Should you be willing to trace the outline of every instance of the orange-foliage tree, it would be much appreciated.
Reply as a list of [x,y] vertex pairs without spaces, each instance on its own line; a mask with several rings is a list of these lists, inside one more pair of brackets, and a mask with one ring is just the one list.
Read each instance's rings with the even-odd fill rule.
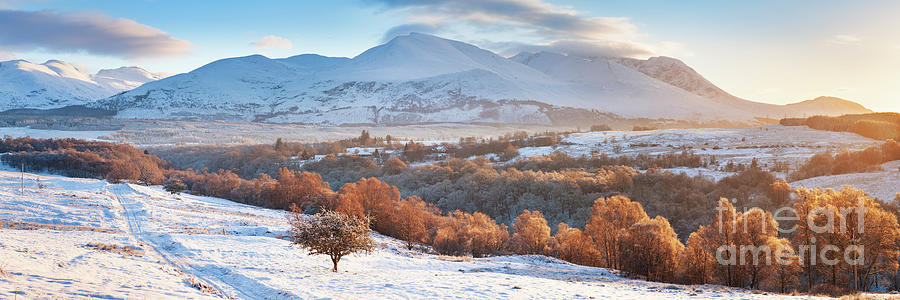
[[498,224],[488,216],[482,213],[478,212],[471,214],[459,211],[455,211],[445,218],[445,222],[439,227],[434,238],[433,247],[443,254],[463,255],[468,253],[476,257],[480,257],[500,251],[509,238],[509,234],[507,226],[502,224]]
[[590,236],[577,228],[570,227],[564,223],[560,223],[556,233],[550,241],[550,247],[552,255],[569,262],[582,265],[596,266],[600,258],[600,255]]
[[706,226],[701,226],[697,232],[691,233],[687,241],[681,257],[677,266],[680,281],[686,284],[703,284],[712,282],[716,262],[711,252],[707,248],[708,243],[700,233],[705,231]]
[[315,173],[294,171],[284,168],[278,170],[276,191],[274,197],[274,206],[282,208],[289,207],[293,204],[303,208],[313,205],[322,206],[333,192],[330,188],[328,183],[323,181],[320,175]]
[[619,251],[621,248],[619,244],[619,236],[634,224],[650,219],[644,211],[640,203],[631,201],[629,198],[622,196],[614,196],[607,198],[600,198],[595,201],[591,209],[592,213],[585,227],[586,233],[591,236],[602,256],[601,266],[619,269]]
[[632,225],[619,236],[620,257],[622,270],[629,273],[644,276],[649,280],[669,282],[675,280],[677,261],[681,255],[684,248],[683,244],[678,240],[677,235],[664,217],[658,216],[651,219],[641,221]]
[[[722,247],[737,247],[736,226],[738,215],[730,201],[726,199],[721,199],[716,208],[717,213],[712,224],[701,226],[695,233],[691,234],[687,242],[689,256],[685,257],[696,264],[685,271],[693,281],[704,279],[710,281],[697,282],[693,283],[708,283],[712,282],[732,286],[741,286],[742,279],[737,264],[720,263],[716,254],[724,261],[735,259],[734,252],[728,253],[716,253]],[[690,270],[690,268],[698,268],[698,270]]]
[[780,245],[777,241],[778,236],[777,225],[771,213],[755,208],[739,214],[735,224],[737,228],[735,240],[737,246],[739,271],[743,272],[736,277],[746,280],[740,285],[758,289],[763,278],[769,278],[774,271],[774,260],[773,253]]
[[396,237],[406,241],[407,248],[411,250],[416,243],[422,243],[427,241],[427,227],[429,217],[433,217],[435,208],[431,205],[426,204],[422,199],[417,196],[411,196],[400,201],[396,205],[396,212],[392,215],[394,218],[392,223],[395,228]]
[[[773,266],[773,270],[770,277],[763,280],[770,289],[780,291],[782,294],[788,292],[788,289],[794,287],[799,278],[799,274],[802,273],[801,258],[794,253],[782,252],[776,252],[773,254],[775,260]],[[794,248],[789,239],[783,238],[778,238],[770,243],[776,246],[776,249],[792,249]]]
[[888,278],[897,271],[899,250],[897,243],[900,238],[900,227],[894,214],[884,209],[880,203],[860,190],[848,186],[839,191],[829,190],[798,190],[797,193],[803,195],[803,200],[815,199],[818,206],[825,209],[814,214],[818,225],[826,226],[827,230],[810,230],[817,241],[825,247],[834,247],[835,251],[822,251],[817,271],[822,273],[824,283],[834,286],[844,286],[856,291],[868,291],[879,280]]
[[370,217],[374,229],[382,233],[390,235],[394,234],[393,227],[391,223],[393,209],[393,205],[400,200],[401,196],[397,188],[381,181],[375,178],[364,178],[357,182],[345,184],[341,189],[338,196],[338,202],[336,206],[337,211],[350,215]]
[[550,229],[545,218],[541,212],[537,211],[532,212],[526,209],[516,218],[513,226],[514,232],[512,239],[513,246],[519,253],[528,254],[543,254],[550,238]]

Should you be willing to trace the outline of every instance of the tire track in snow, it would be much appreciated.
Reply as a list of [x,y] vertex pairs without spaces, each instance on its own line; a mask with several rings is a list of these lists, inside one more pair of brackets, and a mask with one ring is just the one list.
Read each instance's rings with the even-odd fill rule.
[[[159,246],[151,239],[145,238],[143,229],[139,220],[135,215],[135,209],[143,210],[143,206],[133,199],[124,196],[121,190],[126,184],[107,185],[106,190],[112,193],[117,202],[123,211],[130,235],[140,244],[148,248],[162,258],[164,262],[183,273],[198,279],[208,286],[212,287],[219,296],[226,297],[222,289],[218,285],[198,274],[194,268],[180,260],[173,254],[162,252]],[[246,295],[247,294],[234,287],[235,290]],[[130,200],[127,202],[122,199]]]
[[[159,244],[155,239],[146,237],[139,218],[135,215],[136,211],[144,211],[142,204],[136,200],[125,195],[122,190],[126,187],[133,191],[135,190],[126,183],[115,185],[107,186],[107,191],[111,191],[123,210],[132,236],[141,243],[145,245],[160,256],[165,262],[183,273],[194,277],[215,290],[220,296],[228,298],[258,299],[271,298],[278,298],[293,299],[297,297],[289,293],[284,293],[267,287],[261,291],[249,290],[244,281],[230,282],[221,276],[229,274],[227,269],[214,266],[210,268],[206,267],[197,267],[184,261],[175,253],[167,252],[165,246]],[[249,288],[258,288],[262,285],[252,279],[241,276],[245,281],[252,281]],[[219,274],[202,270],[209,269],[227,272],[224,274]],[[176,243],[169,238],[168,242]],[[225,291],[230,292],[228,296]]]

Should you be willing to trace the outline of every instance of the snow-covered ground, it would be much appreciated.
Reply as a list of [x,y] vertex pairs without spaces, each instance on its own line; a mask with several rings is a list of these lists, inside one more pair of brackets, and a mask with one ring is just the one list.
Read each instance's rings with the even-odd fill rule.
[[531,147],[518,149],[521,156],[545,155],[558,151],[562,151],[573,156],[589,155],[593,152],[606,153],[611,156],[623,155],[680,153],[685,150],[696,154],[713,155],[721,162],[749,163],[756,157],[763,165],[777,161],[792,163],[802,162],[817,153],[827,151],[859,150],[871,145],[880,145],[881,142],[851,133],[814,130],[806,127],[772,125],[770,126],[743,128],[670,129],[643,131],[614,131],[575,133],[562,140],[559,147]]
[[[882,142],[851,133],[823,131],[810,129],[806,127],[772,125],[770,126],[744,128],[672,129],[641,131],[614,131],[575,133],[563,139],[558,147],[525,147],[519,149],[519,158],[547,155],[556,152],[563,152],[571,156],[589,156],[593,153],[605,153],[610,156],[633,156],[641,154],[655,155],[662,154],[679,154],[685,151],[696,154],[715,157],[718,163],[707,168],[675,168],[665,170],[692,176],[700,175],[717,180],[735,173],[721,171],[720,167],[730,162],[749,165],[756,158],[763,167],[770,168],[778,164],[785,164],[793,169],[814,155],[825,151],[838,152],[848,150],[860,150],[866,147],[881,144]],[[775,173],[782,178],[787,174]]]
[[870,195],[885,201],[890,201],[895,199],[900,192],[900,161],[892,161],[882,165],[883,172],[857,173],[815,177],[790,183],[794,187],[821,188],[831,188],[837,190],[847,185],[858,188],[866,192]]
[[90,140],[105,140],[116,131],[80,131],[58,130],[38,129],[34,129],[26,127],[0,127],[0,137],[7,136],[15,138],[21,137],[44,138],[72,138]]
[[[111,184],[97,180],[41,175],[40,180],[46,187],[38,190],[33,174],[27,174],[24,196],[19,190],[19,173],[0,170],[0,219],[7,225],[0,229],[0,265],[8,275],[0,276],[0,298],[39,298],[217,298],[221,296],[254,299],[358,298],[361,294],[369,298],[544,298],[564,299],[581,298],[629,299],[664,298],[730,298],[757,299],[781,297],[777,295],[715,286],[685,286],[626,279],[607,269],[578,266],[542,256],[510,256],[475,259],[443,256],[407,250],[396,240],[376,234],[377,250],[367,255],[346,257],[341,261],[339,273],[331,272],[329,259],[321,256],[310,256],[279,237],[287,231],[285,212],[248,206],[217,198],[168,194],[160,188],[128,184]],[[99,243],[137,248],[133,253],[100,250],[88,245]],[[202,292],[191,284],[210,287],[213,292]]]

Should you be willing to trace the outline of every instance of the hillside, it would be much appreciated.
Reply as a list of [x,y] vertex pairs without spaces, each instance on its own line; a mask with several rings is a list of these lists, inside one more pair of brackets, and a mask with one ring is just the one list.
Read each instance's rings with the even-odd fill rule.
[[45,189],[37,189],[34,184],[35,174],[25,174],[29,181],[23,198],[18,192],[19,173],[0,171],[0,217],[4,225],[0,232],[3,242],[0,252],[7,275],[0,278],[0,294],[7,299],[15,291],[20,298],[103,298],[138,297],[209,298],[232,297],[243,299],[276,298],[351,298],[363,293],[378,298],[567,298],[612,297],[622,299],[677,298],[723,298],[768,299],[778,295],[714,286],[685,286],[626,279],[607,269],[578,266],[542,256],[509,256],[474,259],[442,256],[407,250],[396,240],[376,235],[377,249],[369,255],[346,257],[341,263],[342,272],[332,273],[328,258],[308,255],[278,237],[286,233],[284,212],[247,206],[216,198],[168,194],[159,187],[148,187],[130,184],[110,184],[103,181],[39,175]]
[[651,77],[707,99],[749,112],[759,116],[770,118],[777,118],[791,116],[833,115],[871,113],[872,111],[855,102],[834,97],[820,97],[813,99],[785,105],[779,105],[756,102],[740,98],[729,93],[716,86],[692,68],[680,60],[669,57],[652,57],[645,60],[626,58],[620,58],[614,59],[621,64],[632,68]]
[[736,98],[717,88],[681,62],[671,58],[650,60],[654,68],[633,60],[599,58],[588,60],[551,53],[524,53],[508,59],[473,45],[424,34],[411,33],[372,48],[353,58],[335,58],[309,54],[280,59],[272,59],[259,55],[224,59],[210,63],[193,71],[150,83],[92,104],[96,107],[118,111],[119,118],[187,118],[329,125],[371,124],[386,125],[451,122],[555,124],[577,122],[586,123],[611,116],[626,118],[660,118],[700,122],[727,121],[748,124],[758,123],[757,117],[801,116],[810,113],[805,105],[790,107],[759,103]]
[[124,91],[133,89],[147,82],[163,79],[164,75],[151,73],[138,67],[124,67],[110,70],[104,69],[95,74],[89,74],[69,63],[52,59],[40,65],[23,60],[0,61],[0,107],[0,111],[24,108],[49,109],[73,105],[82,105]]

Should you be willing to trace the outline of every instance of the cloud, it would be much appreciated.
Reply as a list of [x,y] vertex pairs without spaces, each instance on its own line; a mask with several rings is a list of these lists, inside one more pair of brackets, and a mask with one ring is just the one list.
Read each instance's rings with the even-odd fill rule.
[[43,49],[60,52],[85,52],[97,55],[105,55],[131,59],[178,56],[188,53],[194,46],[185,40],[177,39],[158,29],[123,18],[113,18],[105,14],[93,12],[78,12],[62,13],[54,11],[36,11],[0,10],[0,45],[17,50]]
[[560,40],[545,44],[523,44],[513,45],[501,53],[508,56],[516,54],[520,52],[554,52],[574,56],[587,58],[608,57],[644,57],[654,55],[656,52],[642,45],[629,42],[607,41],[564,40]]
[[431,17],[439,16],[443,19],[467,20],[471,22],[491,24],[506,23],[513,25],[528,26],[545,34],[554,34],[582,38],[590,38],[602,35],[628,33],[634,31],[634,26],[624,18],[590,18],[579,16],[576,11],[535,0],[454,0],[442,1],[420,0],[372,0],[392,8],[405,8],[414,10],[421,15],[426,15]]
[[409,23],[396,26],[391,28],[384,34],[382,38],[382,42],[386,42],[392,39],[397,36],[406,35],[413,32],[424,33],[433,33],[437,31],[438,26],[434,24],[416,23]]
[[525,49],[540,49],[582,56],[646,56],[653,53],[652,47],[631,41],[638,35],[636,27],[627,18],[615,17],[588,17],[571,8],[555,5],[538,0],[452,0],[442,1],[420,0],[368,0],[368,2],[382,5],[388,9],[400,11],[406,14],[408,23],[392,28],[384,35],[384,39],[389,39],[395,36],[413,31],[422,32],[437,32],[451,24],[465,24],[477,29],[491,28],[491,33],[503,32],[524,35],[535,42],[528,44],[508,43],[516,48],[498,49],[504,51],[528,51]]
[[842,45],[855,44],[861,41],[862,40],[858,37],[853,35],[843,34],[839,34],[841,35],[835,35],[828,39],[826,42],[833,44]]
[[39,2],[45,2],[48,0],[0,0],[0,9],[11,9],[17,6],[16,4],[20,3]]
[[285,38],[273,35],[269,35],[264,37],[259,40],[252,43],[256,48],[261,49],[271,49],[275,48],[280,49],[292,49],[293,45],[291,41]]

